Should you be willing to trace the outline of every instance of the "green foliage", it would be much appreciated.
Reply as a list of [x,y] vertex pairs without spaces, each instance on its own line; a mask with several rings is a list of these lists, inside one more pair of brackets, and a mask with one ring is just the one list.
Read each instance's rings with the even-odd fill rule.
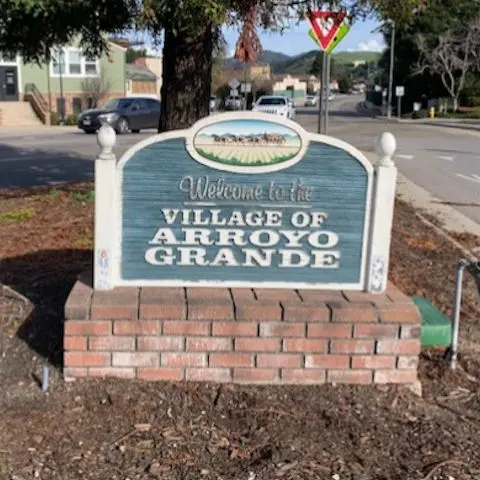
[[342,76],[338,78],[339,89],[340,93],[347,93],[352,89],[353,85],[352,79],[348,76]]
[[270,158],[268,162],[262,161],[260,160],[253,162],[246,163],[236,157],[224,158],[218,156],[212,153],[207,152],[201,149],[198,149],[198,153],[202,156],[208,159],[222,164],[238,166],[260,166],[271,165],[281,163],[291,159],[296,155],[284,155],[274,156]]
[[[437,98],[445,96],[446,92],[440,78],[427,72],[420,75],[413,75],[414,66],[418,62],[420,54],[417,45],[417,36],[421,34],[429,45],[435,45],[438,41],[438,37],[447,31],[469,22],[480,11],[480,0],[430,0],[427,8],[415,15],[413,19],[408,26],[397,26],[396,33],[394,67],[394,84],[405,86],[405,97],[403,101],[403,110],[407,111],[411,109],[414,101],[418,101],[425,98]],[[390,56],[389,46],[384,52],[378,64],[383,72],[381,83],[383,87],[387,87]],[[391,41],[391,33],[388,25],[384,30],[385,43],[390,46]],[[475,88],[469,95],[480,95],[480,91]]]
[[[74,114],[69,114],[71,115],[67,115],[65,119],[64,124],[70,126],[75,126],[77,123],[77,116]],[[53,111],[50,113],[50,117],[51,125],[59,125],[60,123],[60,117],[58,113],[58,112]]]
[[53,125],[59,125],[59,116],[57,112],[53,111],[50,114],[50,124]]
[[65,125],[71,126],[75,126],[77,123],[77,116],[73,114],[71,114],[67,116],[65,120]]
[[72,192],[70,196],[74,200],[82,202],[91,202],[93,201],[95,197],[95,193],[94,189],[90,189],[84,192]]
[[28,61],[44,61],[48,59],[50,50],[55,45],[67,44],[74,38],[80,35],[80,46],[86,50],[88,54],[96,55],[107,48],[107,39],[103,36],[105,32],[113,33],[121,31],[131,25],[132,19],[137,15],[138,7],[136,0],[0,0],[0,51],[13,54],[20,53]]
[[0,215],[0,223],[5,223],[18,222],[31,219],[35,214],[34,209],[25,209],[21,210],[15,211],[5,213]]
[[76,247],[87,248],[92,247],[93,243],[93,239],[91,235],[83,235],[85,236],[74,237],[73,239],[73,243]]
[[135,63],[135,59],[145,57],[147,56],[147,50],[145,49],[139,49],[137,50],[132,48],[128,48],[126,52],[126,63]]
[[308,69],[308,73],[315,76],[319,79],[322,75],[323,67],[323,60],[324,52],[320,51],[318,52],[317,52],[309,70]]
[[49,195],[53,198],[55,199],[60,195],[60,191],[58,190],[59,189],[53,188],[49,191]]
[[224,84],[218,88],[215,93],[216,95],[219,99],[222,106],[225,100],[230,94],[231,87],[227,84]]

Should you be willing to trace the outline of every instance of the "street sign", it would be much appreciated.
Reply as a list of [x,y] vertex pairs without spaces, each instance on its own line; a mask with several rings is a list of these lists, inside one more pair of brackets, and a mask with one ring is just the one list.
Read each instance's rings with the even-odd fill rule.
[[[310,134],[294,122],[249,112],[232,114],[219,114],[200,121],[188,130],[151,137],[147,146],[140,142],[113,166],[118,175],[114,180],[118,194],[110,220],[119,221],[118,226],[109,225],[119,238],[107,253],[115,269],[111,278],[113,285],[146,286],[250,288],[258,287],[363,290],[367,284],[377,291],[377,278],[383,284],[386,260],[384,254],[390,235],[375,236],[385,221],[375,209],[376,177],[372,166],[362,154],[348,144],[329,137]],[[107,272],[100,278],[96,262],[97,279],[107,282]],[[96,221],[105,224],[106,219],[97,214]]]
[[239,90],[243,93],[250,93],[252,88],[250,87],[252,87],[251,83],[242,83],[241,86],[241,90]]
[[327,49],[327,53],[332,53],[333,51],[343,39],[346,36],[350,29],[350,27],[347,23],[342,23],[339,28],[337,33],[334,37]]
[[240,85],[240,82],[235,78],[229,82],[229,86],[233,89],[237,89]]
[[327,50],[335,36],[336,36],[345,17],[345,12],[316,11],[311,13],[307,17],[312,27],[319,44],[323,50]]
[[416,101],[413,105],[413,108],[415,112],[417,112],[421,110],[421,108],[422,104],[417,102]]
[[234,97],[239,95],[238,89],[234,88],[236,89],[231,89],[230,92],[230,96]]
[[397,97],[400,97],[404,96],[405,92],[405,90],[404,86],[397,86],[395,92]]

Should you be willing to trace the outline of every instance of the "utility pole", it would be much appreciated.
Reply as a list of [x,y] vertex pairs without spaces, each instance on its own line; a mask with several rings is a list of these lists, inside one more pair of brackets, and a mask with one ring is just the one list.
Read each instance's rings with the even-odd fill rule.
[[391,36],[390,57],[390,61],[389,82],[388,95],[387,116],[390,119],[392,115],[393,81],[394,60],[395,38],[395,22],[392,20],[388,21],[391,25]]

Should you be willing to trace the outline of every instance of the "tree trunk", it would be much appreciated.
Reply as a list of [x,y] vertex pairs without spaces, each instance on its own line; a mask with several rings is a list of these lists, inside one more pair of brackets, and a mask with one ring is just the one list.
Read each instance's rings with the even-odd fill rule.
[[209,115],[209,102],[211,91],[212,67],[212,60],[214,40],[213,24],[207,24],[202,32],[194,36],[187,36],[181,33],[176,35],[171,28],[165,28],[163,55],[163,81],[161,91],[161,113],[158,128],[158,132],[188,128],[198,120]]
[[456,112],[457,112],[458,108],[458,99],[457,97],[453,97],[453,111]]

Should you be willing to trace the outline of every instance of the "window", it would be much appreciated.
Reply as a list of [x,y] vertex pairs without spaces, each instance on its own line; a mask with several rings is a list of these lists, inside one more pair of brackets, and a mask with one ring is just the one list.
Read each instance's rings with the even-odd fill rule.
[[265,97],[258,102],[259,105],[285,105],[286,102],[284,98],[276,97]]
[[82,57],[79,51],[69,51],[67,52],[68,62],[68,73],[71,75],[81,75],[82,73]]
[[80,77],[93,76],[99,76],[99,61],[97,58],[85,57],[80,50],[73,48],[66,48],[68,49],[56,50],[52,53],[51,72],[52,76]]
[[0,52],[0,63],[16,63],[16,59],[15,55],[8,54]]
[[65,57],[63,52],[59,50],[58,50],[53,53],[52,60],[52,73],[55,75],[65,74]]
[[90,57],[89,57],[85,59],[85,74],[88,75],[96,75],[99,73],[98,70],[98,64],[97,59]]
[[[160,102],[156,100],[152,99],[146,99],[146,102],[149,109],[153,111],[160,111]],[[216,98],[215,96],[214,98]]]

